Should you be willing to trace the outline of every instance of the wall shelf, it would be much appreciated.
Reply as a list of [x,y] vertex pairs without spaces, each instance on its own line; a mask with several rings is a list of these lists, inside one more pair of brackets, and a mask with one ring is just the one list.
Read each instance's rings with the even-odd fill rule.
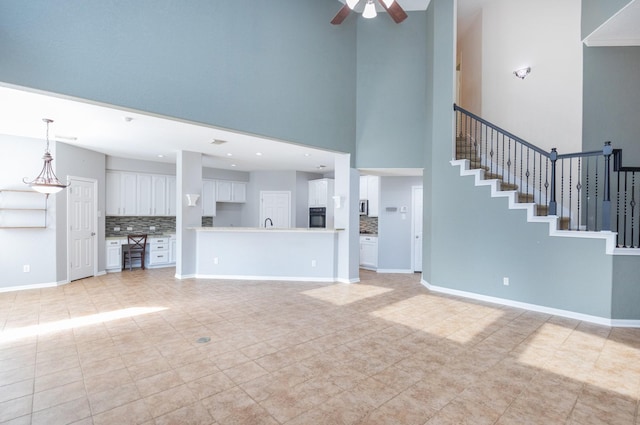
[[29,190],[2,189],[0,192],[0,229],[41,229],[47,227],[47,196],[41,193]]

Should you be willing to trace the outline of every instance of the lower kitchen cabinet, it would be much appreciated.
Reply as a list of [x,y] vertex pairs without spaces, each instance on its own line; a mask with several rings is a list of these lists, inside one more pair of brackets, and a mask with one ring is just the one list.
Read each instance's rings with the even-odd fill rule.
[[169,251],[169,237],[164,237],[162,238],[153,238],[149,239],[149,244],[147,248],[147,252],[148,258],[147,264],[150,266],[165,265],[169,264],[170,260]]
[[375,236],[360,236],[360,267],[370,269],[377,269],[378,265],[378,238]]
[[122,267],[121,263],[122,259],[121,250],[121,243],[120,239],[115,240],[106,240],[106,271],[120,271]]

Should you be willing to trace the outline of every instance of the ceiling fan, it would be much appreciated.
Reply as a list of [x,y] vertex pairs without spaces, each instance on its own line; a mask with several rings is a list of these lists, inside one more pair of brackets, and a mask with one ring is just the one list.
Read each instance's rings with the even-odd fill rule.
[[365,2],[364,8],[362,12],[363,17],[368,18],[374,18],[377,14],[375,6],[375,2],[377,2],[384,8],[395,23],[399,23],[406,19],[408,16],[401,6],[394,0],[346,0],[346,4],[342,7],[332,20],[331,24],[336,25],[340,24],[349,16],[350,12],[356,8],[360,3]]

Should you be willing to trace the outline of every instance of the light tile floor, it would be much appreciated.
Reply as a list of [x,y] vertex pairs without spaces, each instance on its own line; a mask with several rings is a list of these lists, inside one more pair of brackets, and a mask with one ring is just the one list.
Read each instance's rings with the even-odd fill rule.
[[[293,282],[174,280],[173,268],[119,273],[78,281],[62,287],[0,294],[0,424],[276,424],[299,425],[332,424],[638,424],[638,402],[640,386],[640,330],[610,328],[552,316],[431,293],[419,284],[418,275],[380,275],[363,271],[359,285]],[[197,342],[205,336],[210,342]]]

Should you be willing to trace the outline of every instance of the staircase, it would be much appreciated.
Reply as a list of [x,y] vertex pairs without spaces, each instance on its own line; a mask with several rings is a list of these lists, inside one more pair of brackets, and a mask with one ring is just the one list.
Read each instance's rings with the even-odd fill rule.
[[635,173],[640,174],[640,167],[622,167],[620,151],[612,148],[610,142],[605,142],[603,150],[559,154],[555,148],[548,152],[510,133],[454,104],[456,124],[455,159],[450,163],[460,167],[460,175],[475,175],[475,185],[480,186],[491,186],[491,197],[508,197],[510,209],[526,209],[528,222],[548,222],[550,235],[555,236],[606,239],[606,254],[640,255],[640,215],[635,201],[636,197]]
[[[526,193],[520,190],[518,184],[508,182],[517,180],[514,178],[509,178],[505,180],[501,174],[491,172],[490,168],[477,154],[477,149],[473,149],[473,141],[463,136],[458,136],[456,140],[456,160],[467,160],[468,162],[464,165],[466,170],[479,170],[479,179],[486,181],[496,181],[497,191],[502,192],[506,195],[510,192],[514,193],[515,202],[522,205],[523,209],[528,204],[533,204],[534,215],[538,217],[549,216],[549,209],[548,205],[540,203],[536,203],[535,196],[531,193]],[[559,217],[557,221],[557,230],[569,230],[570,226],[570,217]]]

